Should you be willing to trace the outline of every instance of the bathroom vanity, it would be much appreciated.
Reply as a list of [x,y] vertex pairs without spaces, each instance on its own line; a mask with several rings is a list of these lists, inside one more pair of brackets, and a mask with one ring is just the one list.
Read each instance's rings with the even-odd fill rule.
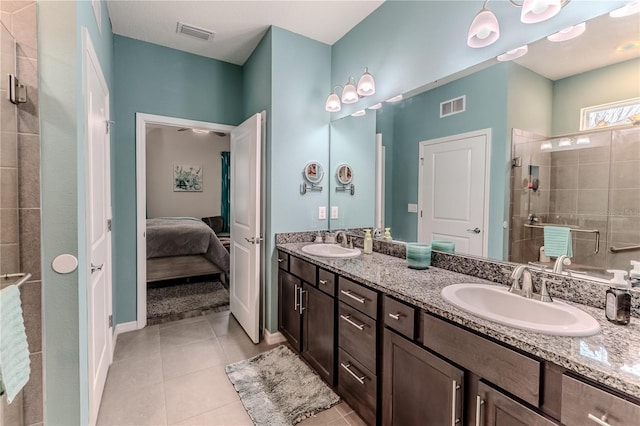
[[502,269],[514,268],[513,264],[483,261],[469,269],[484,270],[479,275],[492,280],[454,272],[455,266],[472,260],[462,257],[434,257],[435,266],[423,271],[407,269],[405,259],[375,252],[352,259],[331,259],[306,255],[300,250],[306,243],[278,243],[279,283],[279,327],[290,343],[359,415],[370,425],[554,425],[636,425],[640,416],[640,319],[634,317],[629,327],[616,326],[607,322],[602,309],[570,302],[598,320],[602,332],[590,337],[567,337],[543,335],[487,321],[462,311],[443,300],[439,292],[448,285],[465,282],[492,285],[507,284]]

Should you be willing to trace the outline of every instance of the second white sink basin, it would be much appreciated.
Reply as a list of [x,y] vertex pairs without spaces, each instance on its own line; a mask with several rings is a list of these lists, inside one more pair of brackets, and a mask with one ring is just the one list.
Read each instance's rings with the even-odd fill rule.
[[577,308],[559,301],[554,301],[550,303],[525,298],[519,295],[509,293],[507,289],[491,285],[477,284],[456,284],[445,287],[441,293],[443,298],[460,309],[482,318],[513,327],[550,335],[569,336],[589,336],[600,332],[600,325],[592,316]]
[[305,253],[316,256],[335,258],[350,258],[359,256],[361,252],[359,248],[346,248],[336,244],[308,244],[310,245],[303,246],[301,250]]

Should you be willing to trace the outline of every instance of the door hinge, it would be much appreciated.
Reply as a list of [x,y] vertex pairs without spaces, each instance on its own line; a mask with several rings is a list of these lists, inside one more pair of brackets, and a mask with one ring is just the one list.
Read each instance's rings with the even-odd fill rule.
[[110,231],[112,230],[112,219],[107,219],[107,230]]
[[114,121],[106,120],[105,119],[106,130],[106,134],[109,134],[111,130],[112,125],[116,123]]
[[109,324],[109,328],[112,328],[113,326],[113,316],[111,315],[110,314],[108,318]]
[[421,219],[423,216],[423,212],[421,209],[420,214]]

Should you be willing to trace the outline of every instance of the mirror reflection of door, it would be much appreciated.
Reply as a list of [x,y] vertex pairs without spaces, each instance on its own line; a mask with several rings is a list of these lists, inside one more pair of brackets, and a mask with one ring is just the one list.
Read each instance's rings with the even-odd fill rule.
[[318,184],[322,181],[324,173],[322,165],[318,162],[313,161],[306,164],[304,171],[304,176],[307,181],[312,184]]

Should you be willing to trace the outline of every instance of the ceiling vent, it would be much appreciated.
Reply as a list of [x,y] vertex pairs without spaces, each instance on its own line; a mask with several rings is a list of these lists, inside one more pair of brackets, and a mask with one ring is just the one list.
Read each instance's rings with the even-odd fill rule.
[[465,111],[466,107],[466,95],[440,103],[440,118],[463,112]]
[[186,35],[203,40],[207,41],[213,38],[215,34],[213,31],[201,28],[191,25],[180,22],[178,22],[177,29],[177,33]]

